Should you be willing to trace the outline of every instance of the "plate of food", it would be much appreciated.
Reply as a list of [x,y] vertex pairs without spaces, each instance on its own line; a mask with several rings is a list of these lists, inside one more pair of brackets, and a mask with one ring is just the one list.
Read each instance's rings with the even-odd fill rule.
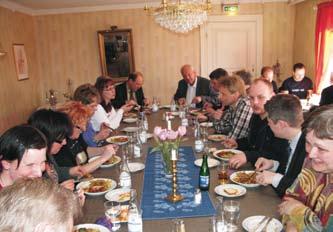
[[107,228],[101,225],[95,224],[80,224],[75,226],[74,225],[73,232],[108,232],[111,231]]
[[[113,156],[107,161],[100,166],[102,168],[108,168],[113,166],[121,162],[121,158],[119,156],[115,156],[115,155]],[[99,158],[101,156],[97,156],[90,158],[88,162],[91,162]]]
[[77,185],[76,189],[81,189],[83,190],[85,194],[89,195],[94,196],[102,195],[109,191],[113,189],[117,186],[117,184],[114,180],[105,178],[95,178],[90,180],[81,182]]
[[[122,223],[124,223],[128,222],[128,215],[129,205],[121,205],[120,212],[116,219],[115,219],[110,218],[111,223],[113,221],[114,221]],[[105,214],[108,215],[108,211],[106,211]]]
[[242,225],[243,228],[247,231],[252,232],[267,231],[274,232],[278,232],[282,231],[283,227],[282,223],[278,220],[274,218],[272,218],[266,217],[262,215],[257,215],[259,216],[251,216],[243,220]]
[[138,118],[134,118],[126,117],[127,118],[123,118],[123,122],[128,123],[134,123],[138,121]]
[[120,136],[113,136],[106,139],[107,142],[119,145],[122,145],[128,143],[129,139],[128,136],[122,135],[118,135]]
[[126,127],[122,129],[122,131],[132,133],[136,132],[140,129],[137,127]]
[[235,183],[236,183],[245,187],[257,187],[261,185],[256,182],[256,173],[255,171],[251,171],[247,170],[249,171],[242,171],[234,172],[232,175],[231,173],[230,180]]
[[[217,160],[212,158],[208,158],[207,160],[208,164],[208,167],[211,168],[218,166],[221,163]],[[202,163],[202,158],[195,160],[194,163],[196,166],[201,167]]]
[[124,117],[129,118],[136,118],[137,117],[137,113],[131,112],[126,112],[125,114],[124,112]]
[[210,135],[208,136],[208,140],[210,140],[216,142],[220,142],[226,139],[227,137],[227,136],[220,134],[212,134],[214,135]]
[[216,186],[214,190],[216,194],[226,197],[237,197],[242,196],[246,194],[246,188],[243,187],[239,185],[233,184],[222,184],[224,185],[220,185]]
[[145,168],[145,164],[137,162],[132,162],[128,163],[128,166],[130,170],[130,172],[137,172],[143,170]]
[[209,113],[205,110],[197,109],[193,109],[189,110],[189,113],[195,116],[198,116],[200,114],[205,114]]
[[213,123],[211,122],[204,122],[200,123],[200,126],[210,128],[208,127],[213,127]]
[[120,203],[129,201],[130,199],[130,189],[126,188],[120,188],[109,191],[105,196],[105,198],[110,201],[120,202]]
[[221,149],[223,150],[218,150],[213,153],[213,156],[221,160],[228,161],[229,161],[229,159],[233,156],[237,154],[243,154],[243,152],[239,150],[231,149]]

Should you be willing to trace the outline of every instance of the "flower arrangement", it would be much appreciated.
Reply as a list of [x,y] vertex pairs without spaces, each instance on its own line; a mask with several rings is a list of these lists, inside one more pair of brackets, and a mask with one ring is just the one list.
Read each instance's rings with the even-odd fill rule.
[[186,127],[184,126],[179,126],[177,130],[176,131],[172,130],[163,129],[160,127],[155,127],[154,130],[154,138],[156,142],[157,145],[153,148],[151,152],[160,151],[162,154],[165,165],[166,171],[171,174],[171,150],[174,149],[178,150],[181,140],[181,139],[186,133]]

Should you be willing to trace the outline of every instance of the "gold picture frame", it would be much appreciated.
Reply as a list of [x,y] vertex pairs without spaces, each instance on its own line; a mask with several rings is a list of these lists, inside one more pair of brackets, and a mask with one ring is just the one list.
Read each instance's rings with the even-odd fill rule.
[[18,80],[24,80],[29,79],[28,68],[27,56],[26,55],[24,44],[13,44],[13,46],[14,62]]

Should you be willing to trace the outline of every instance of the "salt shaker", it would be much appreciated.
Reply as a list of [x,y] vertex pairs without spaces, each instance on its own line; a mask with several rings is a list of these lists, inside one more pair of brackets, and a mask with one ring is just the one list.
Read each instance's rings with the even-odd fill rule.
[[201,204],[202,198],[202,197],[200,189],[196,189],[196,191],[194,195],[194,203],[197,205]]

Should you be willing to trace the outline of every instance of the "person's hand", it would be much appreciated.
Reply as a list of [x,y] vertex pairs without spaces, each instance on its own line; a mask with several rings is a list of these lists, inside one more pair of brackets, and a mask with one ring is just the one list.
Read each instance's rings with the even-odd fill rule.
[[281,202],[278,206],[278,211],[280,214],[281,215],[290,215],[291,213],[295,208],[304,206],[305,205],[301,202],[293,198],[289,197],[284,197],[282,203]]
[[148,98],[144,98],[144,105],[147,106],[150,104],[150,100]]
[[258,183],[265,186],[271,184],[272,184],[274,176],[276,175],[276,173],[269,171],[264,170],[263,172],[257,172],[256,179],[257,183]]
[[70,179],[65,181],[59,184],[61,185],[61,186],[72,191],[74,190],[74,180],[72,179]]
[[204,109],[207,110],[209,109],[207,108],[211,108],[212,110],[213,105],[209,102],[205,102],[203,106]]
[[75,193],[77,195],[79,202],[82,208],[83,204],[84,206],[85,200],[85,195],[83,189],[79,188],[81,189],[76,190]]
[[233,156],[229,159],[229,166],[232,168],[237,169],[241,167],[242,166],[247,163],[247,160],[245,154],[237,154]]
[[214,119],[219,120],[220,120],[223,114],[223,110],[221,109],[219,109],[215,111],[212,116],[213,116]]
[[132,100],[128,100],[127,102],[126,100],[126,104],[128,104],[132,106],[134,106],[138,105],[136,101]]
[[94,139],[94,140],[98,142],[98,141],[105,140],[108,136],[109,138],[110,132],[110,130],[108,124],[107,124],[103,122],[100,127],[100,131],[95,134]]
[[186,99],[184,98],[179,98],[178,100],[178,104],[181,105],[181,106],[186,104]]
[[273,160],[266,159],[266,158],[265,158],[262,157],[258,158],[254,166],[255,166],[256,170],[259,171],[267,170],[273,168],[274,164]]
[[204,106],[204,108],[211,117],[213,117],[213,115],[215,112],[215,111],[212,107],[209,106],[205,108]]
[[229,149],[232,148],[237,148],[238,145],[235,139],[229,138],[228,138],[223,141],[222,142],[222,143],[224,147]]
[[198,113],[197,118],[199,122],[207,121],[208,119],[208,117],[203,114],[199,114]]
[[124,112],[128,112],[131,111],[132,107],[133,109],[133,105],[128,103],[124,105],[120,108],[123,109]]
[[113,145],[109,144],[111,145],[107,145],[102,148],[104,149],[101,155],[101,158],[105,159],[105,161],[109,160],[113,155],[115,155],[116,152],[115,151]]
[[83,168],[81,167],[83,166],[77,165],[79,166],[71,167],[69,170],[69,174],[72,176],[81,177],[85,175],[86,174]]
[[202,97],[201,96],[197,96],[193,98],[192,103],[195,104],[200,103],[202,101]]

